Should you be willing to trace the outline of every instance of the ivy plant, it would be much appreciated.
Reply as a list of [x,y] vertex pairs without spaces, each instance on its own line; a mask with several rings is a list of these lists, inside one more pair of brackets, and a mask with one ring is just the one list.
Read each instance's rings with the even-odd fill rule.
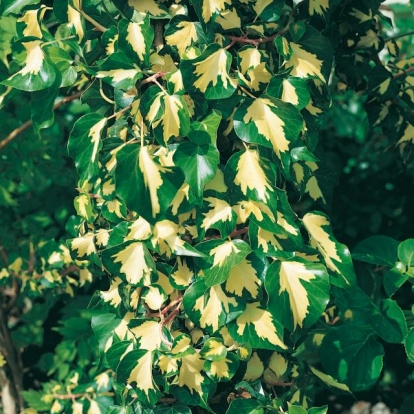
[[[320,387],[347,394],[367,389],[377,383],[383,368],[384,342],[405,344],[408,359],[414,360],[414,341],[411,307],[392,298],[396,291],[412,282],[414,242],[371,238],[355,247],[353,258],[348,247],[336,239],[329,214],[329,188],[320,168],[324,161],[319,153],[319,130],[331,102],[331,93],[364,93],[371,129],[393,134],[398,151],[407,158],[414,139],[412,112],[412,69],[408,60],[398,59],[398,43],[382,36],[383,25],[391,25],[379,9],[381,1],[245,0],[165,0],[62,0],[52,3],[33,0],[2,3],[2,16],[8,27],[1,36],[16,39],[4,53],[1,102],[7,102],[17,90],[31,95],[31,120],[36,134],[53,124],[56,99],[79,100],[89,108],[75,121],[66,146],[79,174],[74,203],[78,218],[72,223],[76,229],[66,246],[43,246],[50,258],[38,272],[46,282],[75,270],[81,281],[105,272],[110,284],[92,297],[88,310],[64,319],[59,330],[66,339],[58,351],[70,362],[74,361],[69,344],[72,339],[79,369],[64,379],[66,384],[24,393],[28,406],[40,412],[67,413],[186,413],[190,412],[324,414],[329,407],[314,407],[315,391]],[[380,296],[367,293],[352,259],[382,268],[384,292]],[[89,345],[98,356],[93,367],[82,363],[82,354]],[[2,276],[5,280],[23,270],[13,261]],[[82,370],[92,370],[95,385],[78,380]],[[96,339],[80,340],[75,331],[88,332],[89,320]],[[32,284],[34,268],[22,266]],[[70,289],[70,280],[63,278],[64,289]],[[388,52],[383,59],[378,56],[386,45]],[[298,200],[309,200],[305,210]],[[1,148],[15,138],[0,141]],[[49,370],[57,368],[49,361]]]

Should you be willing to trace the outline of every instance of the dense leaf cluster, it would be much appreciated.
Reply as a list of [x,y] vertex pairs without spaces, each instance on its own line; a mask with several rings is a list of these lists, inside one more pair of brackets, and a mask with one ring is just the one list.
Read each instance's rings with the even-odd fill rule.
[[[323,414],[328,408],[312,408],[316,391],[321,387],[346,394],[372,388],[383,370],[384,343],[404,344],[408,358],[414,361],[414,340],[411,304],[397,300],[398,292],[410,284],[413,276],[413,239],[401,243],[386,237],[372,237],[355,246],[353,259],[368,265],[355,268],[349,249],[335,237],[328,213],[333,183],[323,172],[326,164],[319,140],[333,100],[362,95],[364,134],[391,135],[401,157],[408,162],[414,136],[412,113],[412,60],[400,57],[398,41],[382,37],[390,22],[380,12],[380,1],[346,1],[220,0],[160,1],[153,0],[57,1],[53,4],[31,0],[20,2],[6,1],[2,6],[2,38],[12,45],[2,50],[1,103],[11,103],[18,92],[31,99],[32,124],[37,135],[53,124],[58,100],[75,101],[78,97],[85,106],[73,108],[65,122],[75,121],[68,140],[68,152],[79,174],[74,203],[78,218],[70,217],[65,230],[72,235],[65,246],[56,233],[31,240],[16,257],[4,257],[6,264],[0,275],[1,286],[15,285],[29,297],[45,296],[49,291],[72,293],[108,274],[110,283],[94,295],[87,310],[75,311],[67,307],[58,330],[63,338],[54,353],[42,359],[43,368],[56,377],[40,390],[23,394],[29,407],[39,412],[76,413],[190,412],[196,409],[228,414],[277,412]],[[9,179],[0,196],[10,205],[16,191]],[[62,228],[70,213],[67,209],[54,217]],[[365,272],[375,275],[375,290],[364,283]],[[13,136],[0,141],[0,149],[13,140]],[[45,189],[55,179],[46,175]],[[52,148],[45,156],[55,158]]]

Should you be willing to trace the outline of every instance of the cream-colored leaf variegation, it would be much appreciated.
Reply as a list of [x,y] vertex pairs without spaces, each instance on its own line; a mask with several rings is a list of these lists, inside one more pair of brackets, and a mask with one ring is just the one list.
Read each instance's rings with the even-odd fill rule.
[[254,381],[261,377],[264,371],[264,365],[262,361],[258,355],[257,352],[253,352],[251,357],[247,364],[246,372],[243,378],[243,380],[248,381]]
[[157,389],[155,384],[153,381],[152,372],[153,362],[152,364],[153,354],[151,351],[149,351],[139,358],[137,364],[130,374],[127,381],[129,384],[135,382],[138,389],[142,391],[148,396],[150,391],[156,391]]
[[159,322],[150,320],[144,322],[138,326],[130,328],[130,330],[138,340],[140,349],[151,351],[158,349],[160,347],[162,340],[162,328]]
[[326,79],[325,78],[321,71],[322,71],[322,67],[323,61],[321,60],[314,54],[305,50],[302,46],[293,42],[290,42],[290,47],[292,51],[290,59],[285,63],[286,68],[293,68],[289,75],[303,78],[312,77],[317,77],[322,80]]
[[103,71],[98,71],[96,75],[97,78],[111,78],[113,83],[118,83],[125,80],[129,79],[133,79],[137,74],[141,72],[140,69],[136,68],[137,69],[115,69]]
[[37,41],[23,42],[22,44],[25,49],[27,54],[25,60],[25,66],[21,70],[14,74],[9,78],[10,80],[19,75],[21,76],[32,75],[38,75],[41,70],[42,69],[45,57],[44,53],[41,47],[41,41],[35,40]]
[[256,190],[259,199],[267,202],[270,197],[274,196],[274,189],[266,176],[265,172],[260,164],[260,156],[258,151],[248,149],[241,155],[237,164],[237,172],[234,181],[236,185],[240,186],[242,193],[247,196],[247,192]]
[[127,35],[125,39],[137,55],[140,60],[143,61],[145,57],[146,53],[146,45],[145,38],[144,34],[142,30],[142,26],[146,23],[143,19],[142,21],[138,22],[129,22],[127,28]]
[[311,213],[307,213],[303,218],[303,222],[312,239],[316,247],[322,255],[328,268],[335,272],[340,273],[338,268],[332,260],[334,260],[341,263],[342,261],[338,253],[336,244],[327,231],[323,230],[323,226],[330,226],[329,220],[324,216]]
[[200,327],[205,328],[210,325],[215,332],[219,327],[219,318],[224,309],[225,313],[230,313],[230,306],[237,306],[237,302],[235,298],[229,297],[224,293],[220,285],[216,285],[209,289],[209,295],[206,300],[203,295],[197,299],[194,306],[194,310],[201,312]]
[[109,291],[102,291],[101,290],[100,295],[105,302],[109,302],[110,304],[116,308],[122,303],[122,299],[119,293],[118,287],[122,281],[119,277],[115,277],[111,282],[110,286],[108,290]]
[[72,250],[73,250],[77,251],[77,255],[78,257],[89,256],[96,252],[95,241],[94,243],[95,235],[92,233],[88,233],[84,235],[84,236],[76,238],[72,240],[71,245]]
[[177,286],[184,287],[189,286],[191,280],[194,276],[194,272],[189,268],[186,260],[182,258],[178,257],[177,260],[177,267],[175,271],[171,273],[171,278]]
[[216,361],[212,361],[209,368],[210,373],[209,374],[210,376],[215,377],[220,381],[230,379],[230,365],[232,361],[228,358],[224,358],[224,359]]
[[257,298],[259,293],[259,288],[261,285],[261,280],[258,278],[256,269],[252,265],[251,261],[244,259],[241,263],[233,267],[230,272],[229,276],[225,283],[225,287],[226,291],[237,296],[242,297],[243,295],[243,291],[246,290],[250,294],[253,299]]
[[152,272],[145,259],[144,245],[140,242],[136,242],[129,245],[119,252],[111,256],[115,263],[121,263],[120,272],[124,273],[128,282],[132,284],[140,284],[145,286],[149,286],[151,282],[150,277]]
[[165,10],[162,9],[155,0],[128,0],[127,2],[130,7],[132,7],[138,12],[143,15],[147,15],[147,13],[148,13],[153,16],[158,16],[156,17],[162,16],[166,14]]
[[229,30],[237,28],[239,28],[241,24],[241,20],[237,12],[236,8],[231,8],[233,9],[228,9],[220,13],[215,20],[215,23],[220,25],[221,26],[223,30]]
[[282,153],[289,151],[289,142],[286,138],[284,129],[285,123],[274,111],[278,107],[272,101],[266,98],[256,98],[253,102],[247,109],[246,113],[243,118],[243,120],[246,124],[252,122],[256,125],[259,134],[264,138],[271,143],[274,150],[280,159]]
[[166,167],[164,167],[154,162],[153,157],[150,153],[150,147],[146,146],[142,146],[139,152],[139,166],[144,179],[144,183],[149,192],[150,196],[151,203],[152,217],[156,218],[156,216],[161,210],[158,192],[163,183],[162,174],[167,172],[170,170]]
[[175,223],[169,220],[157,221],[153,229],[153,237],[151,240],[153,247],[158,246],[160,252],[170,258],[173,252],[184,246],[184,241],[179,237],[180,230],[179,226]]
[[168,45],[177,47],[180,56],[184,56],[183,55],[188,46],[189,46],[198,39],[196,28],[196,24],[194,22],[182,21],[177,24],[178,30],[171,34],[165,37],[166,42]]
[[315,14],[319,15],[323,15],[329,8],[329,4],[330,0],[309,0],[309,13],[312,17]]
[[234,253],[236,253],[240,252],[240,251],[232,241],[227,241],[223,243],[214,248],[210,251],[210,254],[213,258],[213,267],[222,267],[229,256],[230,256]]
[[178,377],[178,385],[181,387],[185,386],[189,389],[191,393],[195,392],[201,395],[202,393],[202,385],[204,378],[201,372],[203,369],[204,362],[198,353],[187,355],[181,359],[181,366]]
[[203,200],[209,203],[210,210],[203,214],[204,218],[201,227],[206,230],[210,229],[213,225],[219,222],[224,222],[228,221],[231,222],[232,218],[232,209],[230,205],[224,200],[219,199],[214,197],[208,197]]
[[273,323],[273,316],[266,310],[260,308],[260,302],[255,302],[253,303],[248,303],[244,312],[236,319],[237,329],[237,334],[242,335],[247,327],[249,325],[253,325],[255,333],[260,339],[268,341],[270,343],[283,349],[287,349],[287,347],[280,338]]
[[226,5],[231,5],[231,1],[229,0],[203,0],[202,9],[202,16],[205,23],[208,23],[216,12],[221,12],[226,9]]
[[139,218],[135,220],[129,228],[128,234],[126,236],[124,240],[126,241],[131,240],[144,240],[149,239],[152,233],[150,224],[142,217],[139,217]]
[[301,281],[309,282],[316,277],[313,272],[308,270],[303,263],[294,261],[286,261],[281,263],[279,277],[280,275],[280,284],[279,295],[284,292],[288,293],[290,306],[293,316],[293,330],[296,326],[303,327],[303,322],[309,311],[309,306],[310,304],[308,294],[306,288],[302,285]]
[[149,286],[148,290],[143,298],[144,301],[151,310],[159,310],[166,301],[168,298],[165,293],[160,290],[160,288],[156,286]]
[[236,83],[235,79],[231,79],[227,71],[228,52],[224,49],[219,49],[205,59],[194,64],[195,68],[194,74],[197,76],[197,80],[194,82],[194,86],[202,92],[205,92],[209,86],[216,86],[220,78],[223,88],[227,89],[230,86],[235,87]]

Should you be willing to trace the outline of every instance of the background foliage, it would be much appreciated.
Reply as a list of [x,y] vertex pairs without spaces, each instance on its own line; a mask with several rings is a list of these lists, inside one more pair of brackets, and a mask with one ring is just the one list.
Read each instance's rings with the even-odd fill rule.
[[52,413],[215,412],[287,412],[291,414],[335,412],[335,404],[351,404],[354,398],[384,399],[389,406],[411,414],[414,349],[412,303],[413,251],[412,145],[414,138],[412,5],[385,6],[379,1],[238,1],[196,0],[190,1],[3,1],[0,6],[0,103],[2,107],[0,152],[1,256],[0,377],[3,412]]

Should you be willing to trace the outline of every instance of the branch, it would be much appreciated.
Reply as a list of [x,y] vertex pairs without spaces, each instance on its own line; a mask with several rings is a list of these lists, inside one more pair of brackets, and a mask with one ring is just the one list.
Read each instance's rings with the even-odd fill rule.
[[[32,124],[33,120],[28,120],[22,125],[11,132],[7,137],[0,141],[0,150],[6,146],[12,141],[29,128]],[[84,91],[80,91],[72,95],[66,97],[61,100],[54,105],[53,112],[62,106],[79,98]]]
[[148,83],[155,82],[158,77],[166,76],[165,75],[169,72],[158,72],[153,75],[147,78],[140,82],[140,86],[141,86]]
[[90,16],[85,13],[82,8],[79,10],[83,17],[89,22],[98,30],[102,32],[105,32],[107,29]]
[[401,77],[406,75],[407,74],[414,72],[414,66],[413,66],[394,75],[392,76],[395,78]]
[[388,38],[384,39],[385,42],[387,42],[391,40],[395,40],[400,38],[402,37],[409,36],[414,34],[414,30],[411,31],[403,33],[397,34]]

